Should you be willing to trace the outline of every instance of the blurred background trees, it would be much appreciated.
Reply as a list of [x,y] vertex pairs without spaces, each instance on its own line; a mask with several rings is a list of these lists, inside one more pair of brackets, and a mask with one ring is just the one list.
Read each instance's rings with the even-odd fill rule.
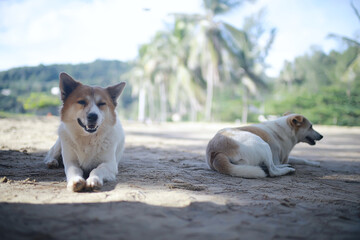
[[[239,28],[222,21],[220,17],[235,8],[239,8],[246,1],[216,0],[203,0],[204,14],[173,14],[174,23],[165,30],[155,34],[151,41],[139,47],[138,57],[132,62],[109,61],[99,60],[89,64],[67,65],[57,65],[16,68],[0,72],[0,111],[22,113],[45,114],[49,112],[55,115],[60,104],[56,89],[58,85],[58,74],[63,71],[68,72],[76,79],[87,84],[106,86],[124,80],[128,83],[120,102],[120,113],[124,118],[142,121],[237,121],[244,123],[263,120],[272,115],[278,115],[290,111],[304,114],[316,124],[360,125],[360,41],[356,38],[352,39],[332,33],[329,34],[329,41],[337,41],[344,46],[342,50],[325,53],[319,48],[313,47],[307,54],[298,57],[292,62],[286,62],[277,78],[266,77],[266,58],[276,37],[276,29],[265,30],[262,23],[263,12],[245,18],[243,26]],[[358,10],[352,5],[354,12],[360,21]]]
[[[164,121],[172,117],[187,120],[223,120],[220,115],[213,116],[213,102],[215,97],[219,101],[218,96],[230,90],[233,95],[243,96],[235,102],[239,103],[233,111],[241,112],[243,122],[247,122],[249,95],[256,95],[258,88],[266,88],[265,77],[265,59],[275,35],[274,29],[269,33],[269,38],[262,47],[258,42],[265,32],[261,27],[260,19],[261,15],[249,17],[245,22],[243,29],[238,29],[220,20],[216,20],[218,15],[224,14],[239,6],[244,1],[214,0],[204,0],[204,15],[174,14],[174,25],[166,32],[159,32],[151,42],[141,47],[135,66],[127,76],[139,85],[135,90],[139,97],[139,120],[148,117],[154,119],[154,110],[160,113],[157,120]],[[229,108],[228,104],[225,99],[224,108]],[[145,93],[144,88],[147,88],[147,97]],[[221,89],[219,92],[214,89]],[[166,93],[169,93],[169,100]],[[221,108],[219,104],[216,108]]]
[[[272,113],[278,111],[285,111],[289,109],[294,112],[300,112],[307,116],[316,123],[327,124],[345,125],[349,126],[354,125],[359,125],[360,109],[360,42],[356,39],[352,39],[332,33],[328,37],[344,44],[344,51],[340,52],[332,51],[328,54],[323,53],[320,49],[313,48],[310,53],[296,58],[292,63],[286,62],[278,78],[274,83],[273,88],[273,97],[266,102],[265,107],[267,113]],[[351,2],[351,5],[360,23],[360,16],[358,11]]]

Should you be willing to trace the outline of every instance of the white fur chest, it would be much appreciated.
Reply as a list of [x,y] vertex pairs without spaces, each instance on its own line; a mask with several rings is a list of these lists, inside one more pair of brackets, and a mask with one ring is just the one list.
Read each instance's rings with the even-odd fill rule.
[[112,136],[112,133],[106,134],[102,133],[98,133],[90,135],[76,135],[64,127],[59,129],[59,134],[63,151],[68,151],[72,153],[72,159],[68,160],[77,162],[79,166],[84,170],[90,170],[97,167],[100,164],[108,160],[106,155],[115,151],[111,140]]
[[104,137],[94,137],[90,137],[85,139],[78,139],[72,147],[74,152],[77,154],[78,160],[81,167],[85,169],[93,168],[100,164],[100,163],[105,161],[104,156],[106,152],[110,150],[110,141],[108,138]]

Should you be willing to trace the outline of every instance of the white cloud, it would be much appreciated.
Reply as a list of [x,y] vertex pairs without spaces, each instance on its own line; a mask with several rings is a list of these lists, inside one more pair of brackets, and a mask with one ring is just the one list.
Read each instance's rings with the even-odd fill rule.
[[27,0],[18,2],[0,2],[0,32],[0,69],[5,69],[13,66],[58,63],[66,63],[89,62],[99,58],[127,60],[132,59],[137,55],[138,46],[149,41],[157,30],[164,28],[164,21],[168,19],[167,14],[174,12],[195,12],[200,10],[200,2],[188,0],[184,1],[165,1],[155,0],[147,1],[143,0],[123,1],[114,0],[74,1],[66,1]]

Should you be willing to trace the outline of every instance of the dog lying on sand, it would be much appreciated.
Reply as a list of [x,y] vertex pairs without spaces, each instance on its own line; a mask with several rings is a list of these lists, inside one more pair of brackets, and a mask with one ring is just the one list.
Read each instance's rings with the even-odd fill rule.
[[267,176],[267,172],[272,177],[284,175],[296,171],[288,163],[288,162],[318,166],[320,164],[303,159],[289,157],[290,152],[297,143],[304,142],[314,146],[316,142],[324,137],[313,129],[310,121],[303,116],[298,114],[289,114],[275,120],[253,125],[236,128],[228,128],[220,130],[209,142],[206,151],[206,160],[210,168],[221,173],[244,178],[262,178]]
[[62,158],[64,166],[67,180],[67,189],[74,191],[91,190],[99,188],[103,185],[103,180],[115,180],[118,172],[118,164],[123,154],[125,137],[123,129],[115,111],[117,101],[125,86],[125,82],[120,83],[106,88],[88,86],[76,81],[66,73],[60,73],[60,81],[61,99],[63,103],[61,110],[61,123],[58,129],[58,139],[54,145],[50,150],[44,160],[49,168],[58,167]]

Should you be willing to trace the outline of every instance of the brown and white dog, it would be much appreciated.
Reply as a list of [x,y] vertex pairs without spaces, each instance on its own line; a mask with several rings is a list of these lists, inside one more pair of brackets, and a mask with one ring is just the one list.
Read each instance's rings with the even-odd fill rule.
[[62,157],[67,180],[67,188],[73,191],[80,191],[84,189],[93,190],[102,186],[104,180],[115,180],[118,172],[118,164],[123,154],[125,137],[122,126],[115,111],[117,100],[125,86],[125,82],[105,88],[88,86],[76,81],[66,73],[60,73],[60,83],[61,97],[63,104],[61,110],[61,121],[58,131],[59,138],[50,150],[44,160],[49,168],[58,167]]
[[222,129],[209,141],[206,152],[206,160],[211,169],[215,170],[221,173],[239,177],[250,178],[259,178],[266,177],[266,172],[262,169],[265,167],[271,177],[284,175],[296,171],[288,163],[288,162],[318,166],[319,162],[313,162],[303,159],[289,157],[290,152],[297,143],[304,142],[314,146],[316,142],[324,137],[314,130],[310,121],[301,115],[295,114],[289,114],[275,120],[243,127]]

